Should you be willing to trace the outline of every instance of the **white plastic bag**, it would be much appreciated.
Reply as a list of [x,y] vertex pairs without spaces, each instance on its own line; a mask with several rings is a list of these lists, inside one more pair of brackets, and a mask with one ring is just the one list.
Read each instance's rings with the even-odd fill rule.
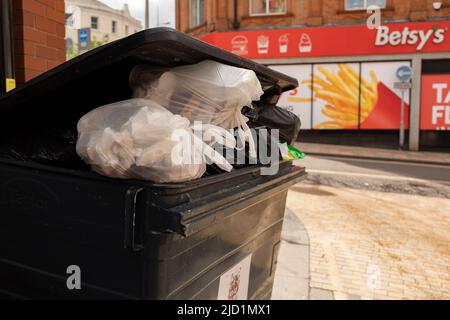
[[204,124],[211,124],[227,129],[238,129],[242,138],[249,143],[249,149],[251,157],[256,157],[256,147],[247,124],[248,119],[240,113],[244,106],[251,106],[252,101],[258,101],[264,92],[254,71],[230,66],[213,61],[207,60],[194,65],[183,66],[165,70],[147,65],[141,65],[134,68],[130,76],[130,83],[133,89],[135,98],[148,98],[157,102],[172,112],[187,118],[192,122],[200,121]]
[[[201,178],[205,172],[207,159],[218,164],[224,170],[231,171],[232,167],[225,159],[218,154],[212,153],[209,147],[200,139],[194,136],[189,120],[179,115],[175,115],[155,102],[144,99],[133,99],[108,105],[94,110],[84,116],[78,123],[78,131],[77,152],[84,161],[92,166],[93,170],[105,176],[126,179],[140,179],[158,182],[181,182]],[[209,129],[216,132],[217,126]]]

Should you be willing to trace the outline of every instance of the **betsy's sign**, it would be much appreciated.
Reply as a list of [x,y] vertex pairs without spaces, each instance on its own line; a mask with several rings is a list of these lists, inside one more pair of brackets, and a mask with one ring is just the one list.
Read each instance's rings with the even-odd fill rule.
[[384,46],[389,45],[393,47],[400,46],[415,46],[417,51],[421,51],[427,44],[431,42],[434,44],[442,44],[445,40],[446,33],[446,29],[442,28],[438,29],[420,30],[410,30],[410,27],[405,26],[402,31],[397,30],[390,32],[389,26],[382,26],[377,29],[377,34],[375,42],[376,46]]
[[383,25],[377,29],[368,29],[366,25],[284,29],[270,30],[260,30],[229,32],[216,32],[203,36],[202,40],[242,56],[255,59],[270,59],[277,58],[363,55],[424,53],[439,52],[450,52],[450,21],[438,21],[432,22],[400,23]]

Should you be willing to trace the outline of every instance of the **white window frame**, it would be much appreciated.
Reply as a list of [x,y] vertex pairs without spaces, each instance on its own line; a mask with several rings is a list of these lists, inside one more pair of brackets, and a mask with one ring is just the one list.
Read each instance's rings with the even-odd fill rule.
[[[367,4],[368,0],[363,0],[364,3],[362,7],[352,8],[348,8],[348,0],[345,0],[345,11],[356,11],[367,10],[368,6]],[[387,0],[384,0],[384,4],[381,8],[380,6],[381,9],[385,9],[387,4]]]
[[282,12],[270,12],[270,1],[267,1],[266,4],[266,12],[264,13],[252,13],[253,3],[254,0],[249,0],[249,16],[266,16],[279,15],[283,15],[287,14],[287,2],[286,0],[282,0],[284,1],[284,11]]
[[[99,30],[99,17],[97,16],[91,16],[91,29],[95,30]],[[96,24],[96,28],[93,27],[93,19],[96,18],[97,20]]]
[[[205,2],[202,3],[204,3],[203,10],[203,21],[200,21],[200,10],[202,9],[200,5],[200,0],[189,0],[189,25],[191,29],[194,28],[195,28],[205,23],[206,19],[205,14],[206,13],[205,8]],[[192,18],[193,1],[195,1],[196,5],[196,21],[194,22]]]

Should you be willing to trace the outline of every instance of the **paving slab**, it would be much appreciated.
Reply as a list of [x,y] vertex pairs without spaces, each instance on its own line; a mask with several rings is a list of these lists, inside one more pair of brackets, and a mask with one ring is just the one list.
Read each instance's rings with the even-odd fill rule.
[[272,297],[273,300],[305,300],[309,299],[310,271],[310,257],[309,238],[306,229],[299,219],[291,210],[287,209],[285,215],[282,234],[282,238],[278,260]]

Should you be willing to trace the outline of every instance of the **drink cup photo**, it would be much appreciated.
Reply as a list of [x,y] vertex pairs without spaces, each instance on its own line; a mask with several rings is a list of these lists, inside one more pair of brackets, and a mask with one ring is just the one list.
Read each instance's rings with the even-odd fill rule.
[[302,53],[308,53],[312,51],[312,43],[311,39],[309,35],[305,33],[303,33],[300,39],[299,47],[299,51]]
[[281,35],[279,39],[279,52],[282,53],[287,53],[288,49],[289,41],[289,35]]
[[257,41],[258,53],[261,54],[268,54],[269,50],[269,46],[270,42],[269,37],[265,36],[266,35],[262,35],[258,37]]

